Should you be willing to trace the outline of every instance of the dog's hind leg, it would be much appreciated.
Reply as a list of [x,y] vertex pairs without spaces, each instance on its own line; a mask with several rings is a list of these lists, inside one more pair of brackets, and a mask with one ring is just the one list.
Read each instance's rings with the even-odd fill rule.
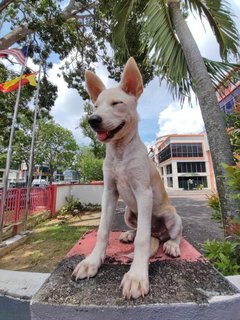
[[[120,241],[126,243],[133,242],[135,238],[136,234],[137,222],[137,215],[126,206],[125,211],[124,218],[126,223],[130,228],[134,228],[121,233],[120,237],[119,238]],[[159,245],[159,239],[158,239],[155,237],[151,237],[150,248],[150,257],[154,256],[156,253],[158,249]],[[133,258],[133,256],[131,253],[130,258]]]
[[182,232],[182,222],[181,217],[177,214],[176,210],[173,206],[169,205],[165,207],[163,212],[161,212],[161,216],[164,220],[165,225],[167,230],[169,234],[170,239],[163,244],[163,249],[165,253],[173,257],[177,257],[180,256],[180,249],[179,245],[181,240]]
[[124,219],[127,226],[131,228],[131,229],[125,232],[122,232],[119,238],[120,241],[126,243],[133,242],[136,234],[137,222],[137,215],[132,211],[130,209],[127,205],[125,209]]

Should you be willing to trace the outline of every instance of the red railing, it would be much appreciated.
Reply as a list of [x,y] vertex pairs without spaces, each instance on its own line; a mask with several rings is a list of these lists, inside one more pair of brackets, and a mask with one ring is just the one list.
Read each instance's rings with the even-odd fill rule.
[[[26,192],[27,192],[26,188],[21,188],[17,189],[8,189],[4,218],[4,225],[9,224],[15,224],[22,220],[25,211],[26,203]],[[50,210],[52,205],[51,206],[52,192],[52,186],[45,188],[31,188],[30,197],[30,204],[29,213],[30,215],[44,210]],[[0,209],[1,207],[2,195],[2,191],[0,191]]]

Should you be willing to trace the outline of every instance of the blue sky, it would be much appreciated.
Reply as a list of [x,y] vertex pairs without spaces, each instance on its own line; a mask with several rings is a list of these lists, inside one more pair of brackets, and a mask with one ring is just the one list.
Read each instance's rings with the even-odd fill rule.
[[[174,133],[196,133],[201,132],[204,128],[199,107],[195,104],[192,109],[185,103],[182,109],[177,101],[174,101],[172,97],[169,93],[165,83],[159,84],[159,80],[156,78],[148,84],[139,100],[138,110],[139,116],[139,130],[141,138],[146,145],[153,145],[157,137],[162,135]],[[55,121],[73,132],[74,136],[79,144],[89,144],[88,139],[84,137],[81,131],[78,127],[80,118],[83,114],[83,101],[76,90],[68,88],[62,77],[58,77],[60,67],[62,63],[53,58],[53,68],[48,72],[49,76],[49,80],[58,85],[58,97],[53,108],[51,113]],[[207,23],[203,27],[201,22],[190,15],[188,19],[188,24],[193,35],[200,49],[202,55],[211,59],[219,60],[218,47],[211,30]],[[95,65],[97,73],[103,81],[107,87],[115,86],[118,84],[108,78],[107,70],[100,65]],[[234,18],[240,30],[240,0],[232,0],[231,5],[236,17]],[[28,65],[36,71],[38,67],[33,65],[29,60]]]

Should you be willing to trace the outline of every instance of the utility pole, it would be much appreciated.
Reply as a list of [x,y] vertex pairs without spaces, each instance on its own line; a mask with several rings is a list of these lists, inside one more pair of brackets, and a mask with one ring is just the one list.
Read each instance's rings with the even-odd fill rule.
[[35,98],[35,103],[34,118],[32,130],[32,136],[30,152],[29,162],[28,179],[26,197],[26,201],[25,212],[23,220],[23,231],[26,231],[27,225],[27,221],[28,213],[30,205],[30,200],[31,182],[33,167],[34,145],[35,143],[35,135],[37,124],[37,116],[39,108],[39,95],[40,85],[41,71],[42,63],[40,62],[38,75],[38,79],[37,90]]

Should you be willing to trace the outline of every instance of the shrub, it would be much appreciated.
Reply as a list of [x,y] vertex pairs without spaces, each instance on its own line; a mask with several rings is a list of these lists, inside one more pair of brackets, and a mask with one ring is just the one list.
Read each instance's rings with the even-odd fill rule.
[[79,163],[80,167],[81,176],[84,182],[97,181],[102,181],[103,179],[103,173],[102,169],[103,163],[103,159],[100,159],[96,158],[92,155],[86,154],[88,155],[84,155]]
[[60,215],[70,214],[74,215],[74,211],[77,210],[78,213],[82,211],[84,207],[80,201],[80,200],[72,198],[74,197],[72,196],[65,198],[67,203],[60,211]]
[[240,257],[239,253],[240,249],[240,241],[229,241],[225,240],[223,241],[211,240],[213,241],[207,240],[203,245],[204,255],[213,265],[217,269],[224,275],[233,275],[240,274]]
[[59,214],[62,215],[69,214],[73,215],[77,215],[82,212],[87,211],[101,211],[101,205],[88,203],[89,204],[82,204],[79,199],[74,199],[72,195],[71,197],[66,197],[66,200],[67,204],[60,210]]
[[[237,191],[236,194],[233,195],[233,197],[239,200],[240,200],[240,167],[236,165],[237,166],[229,166],[225,164],[223,164],[223,166],[227,173],[227,183],[233,190]],[[239,209],[240,211],[240,208]]]
[[209,206],[213,211],[212,215],[212,219],[214,219],[220,222],[221,220],[222,222],[222,217],[221,213],[220,204],[219,198],[217,194],[212,194],[209,196],[207,196],[208,200],[208,204]]

